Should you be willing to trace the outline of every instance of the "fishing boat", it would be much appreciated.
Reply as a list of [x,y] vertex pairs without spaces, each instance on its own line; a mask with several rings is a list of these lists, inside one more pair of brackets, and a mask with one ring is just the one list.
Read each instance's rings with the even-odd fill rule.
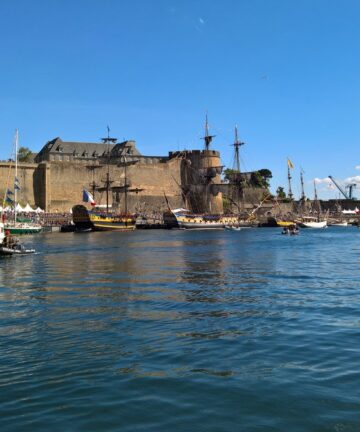
[[[133,164],[133,161],[127,161],[125,155],[121,164],[124,168],[124,185],[120,186],[112,186],[113,181],[110,177],[110,173],[109,169],[110,163],[110,153],[108,152],[107,170],[106,177],[103,181],[103,186],[96,185],[94,179],[91,185],[93,191],[93,195],[85,189],[83,191],[83,201],[89,203],[92,207],[90,210],[83,205],[75,205],[72,209],[73,221],[77,231],[83,232],[92,231],[133,231],[136,227],[136,223],[137,215],[128,213],[127,193],[134,191],[129,188],[127,181],[127,166]],[[125,212],[116,212],[109,203],[109,197],[110,193],[115,191],[124,194]],[[106,204],[105,208],[96,205],[94,198],[95,192],[106,192]],[[102,139],[105,144],[116,143],[117,139],[109,137],[109,128],[108,130],[108,136]],[[136,188],[135,193],[141,190]]]
[[18,193],[21,189],[20,184],[18,177],[18,147],[19,135],[17,129],[15,133],[14,146],[15,161],[14,182],[14,188],[13,192],[10,187],[9,189],[9,184],[6,185],[6,191],[4,195],[4,200],[2,208],[6,207],[5,206],[5,202],[11,205],[13,209],[11,213],[11,219],[5,216],[4,209],[2,215],[2,219],[4,222],[4,229],[12,234],[33,234],[41,232],[42,226],[31,221],[27,222],[20,222],[18,219],[18,213],[19,207],[18,202]]

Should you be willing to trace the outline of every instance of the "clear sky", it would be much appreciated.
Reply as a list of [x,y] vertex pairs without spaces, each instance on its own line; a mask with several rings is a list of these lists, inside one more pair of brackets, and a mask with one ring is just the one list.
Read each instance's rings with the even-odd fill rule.
[[[330,174],[341,181],[351,178],[359,182],[357,193],[360,197],[360,158],[359,152],[360,130],[360,0],[34,0],[0,0],[0,159],[7,159],[10,155],[15,127],[20,130],[20,144],[37,151],[49,140],[58,136],[68,141],[96,141],[105,134],[109,124],[112,134],[120,139],[135,139],[141,153],[151,155],[166,155],[169,150],[201,148],[205,113],[208,112],[211,132],[217,136],[212,147],[222,152],[223,165],[233,166],[232,146],[234,124],[238,125],[240,138],[247,143],[242,148],[242,169],[247,170],[268,168],[273,172],[272,189],[280,185],[286,186],[286,157],[293,161],[294,193],[299,194],[299,167],[304,168],[307,193],[312,196],[312,179],[325,179]],[[337,198],[338,194],[319,181],[320,196]]]

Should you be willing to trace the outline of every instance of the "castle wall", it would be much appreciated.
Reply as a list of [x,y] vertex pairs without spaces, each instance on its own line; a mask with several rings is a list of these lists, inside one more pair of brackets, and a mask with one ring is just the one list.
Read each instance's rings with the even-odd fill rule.
[[[94,181],[99,186],[103,185],[106,178],[107,170],[109,169],[110,178],[113,182],[111,186],[120,188],[125,185],[125,168],[115,165],[103,165],[93,170],[88,165],[81,163],[74,163],[52,162],[48,164],[40,164],[50,167],[46,171],[46,183],[47,187],[43,188],[43,192],[46,196],[46,211],[68,211],[73,205],[81,203],[83,188],[91,191],[90,184]],[[149,158],[145,163],[141,161],[127,167],[127,183],[130,189],[139,189],[138,193],[128,192],[128,212],[157,210],[162,211],[166,209],[167,205],[164,197],[165,193],[172,207],[179,207],[183,205],[179,186],[180,182],[180,163],[177,159],[162,163],[157,163]],[[109,205],[118,206],[120,211],[124,211],[125,207],[124,193],[115,192],[109,194]],[[94,193],[96,204],[106,205],[106,191]]]
[[[21,190],[17,193],[17,200],[20,204],[24,206],[28,203],[32,206],[36,205],[34,190],[35,172],[38,166],[37,164],[23,163],[18,165],[18,174],[17,176]],[[0,162],[0,190],[1,206],[3,197],[7,188],[14,192],[14,184],[15,168],[14,163],[6,162]]]

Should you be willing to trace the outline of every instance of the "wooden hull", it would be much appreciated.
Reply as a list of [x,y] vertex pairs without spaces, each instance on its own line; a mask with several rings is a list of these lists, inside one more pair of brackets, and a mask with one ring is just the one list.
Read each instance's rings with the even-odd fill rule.
[[88,211],[85,206],[81,205],[73,206],[73,221],[78,231],[86,232],[87,231],[128,231],[135,230],[136,218],[128,215],[111,215],[93,211]]
[[219,216],[215,215],[196,215],[184,212],[182,213],[178,213],[174,212],[174,215],[177,222],[179,228],[188,229],[223,229],[227,226],[233,226],[235,227],[239,225],[239,218],[236,216],[229,216],[223,215]]

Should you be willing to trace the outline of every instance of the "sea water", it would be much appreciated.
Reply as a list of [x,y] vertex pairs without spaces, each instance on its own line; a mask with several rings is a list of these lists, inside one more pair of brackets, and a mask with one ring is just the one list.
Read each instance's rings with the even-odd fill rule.
[[158,432],[197,431],[360,431],[360,230],[353,227],[321,230],[302,230],[299,236],[283,236],[280,229],[244,229],[240,231],[206,231],[160,230],[123,233],[45,234],[24,238],[25,243],[36,248],[36,255],[1,258],[0,266],[0,431],[154,431]]

